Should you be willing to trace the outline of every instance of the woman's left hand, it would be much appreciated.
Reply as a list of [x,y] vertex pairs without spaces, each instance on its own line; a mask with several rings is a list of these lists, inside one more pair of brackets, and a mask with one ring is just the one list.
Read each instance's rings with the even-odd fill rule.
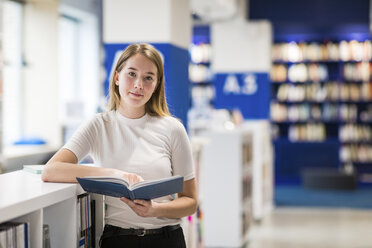
[[123,197],[121,197],[120,200],[127,204],[136,214],[142,217],[156,217],[156,212],[155,214],[156,205],[159,204],[155,202],[150,200],[131,200],[127,198]]

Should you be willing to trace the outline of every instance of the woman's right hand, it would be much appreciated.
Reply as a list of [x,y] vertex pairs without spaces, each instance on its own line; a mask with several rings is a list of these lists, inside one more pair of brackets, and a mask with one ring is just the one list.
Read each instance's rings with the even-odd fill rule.
[[124,175],[123,176],[125,180],[130,184],[128,185],[132,185],[138,182],[143,181],[145,180],[140,176],[136,174],[132,173],[124,172]]

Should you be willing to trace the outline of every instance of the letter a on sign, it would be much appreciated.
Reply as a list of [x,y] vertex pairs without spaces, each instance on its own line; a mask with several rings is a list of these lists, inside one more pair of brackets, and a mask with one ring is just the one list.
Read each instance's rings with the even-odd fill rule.
[[231,75],[231,74],[227,76],[225,81],[223,90],[225,94],[233,93],[234,94],[239,94],[240,92],[240,87],[238,81],[238,80],[235,75]]

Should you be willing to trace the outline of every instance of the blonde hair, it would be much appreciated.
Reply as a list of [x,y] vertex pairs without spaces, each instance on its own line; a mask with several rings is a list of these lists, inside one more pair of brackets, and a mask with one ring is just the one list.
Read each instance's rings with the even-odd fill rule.
[[163,62],[160,54],[152,45],[144,43],[139,44],[134,44],[130,45],[123,51],[116,64],[115,69],[110,78],[109,93],[108,110],[117,110],[120,105],[120,100],[119,87],[115,83],[115,72],[118,73],[122,70],[125,65],[126,61],[131,57],[137,54],[141,54],[153,62],[157,69],[157,84],[156,88],[148,102],[145,105],[145,109],[147,114],[154,116],[171,116],[167,104],[165,94],[165,86],[164,71]]

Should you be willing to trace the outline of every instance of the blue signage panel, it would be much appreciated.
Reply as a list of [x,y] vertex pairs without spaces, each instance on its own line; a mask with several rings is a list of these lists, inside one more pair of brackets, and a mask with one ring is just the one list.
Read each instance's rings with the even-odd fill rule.
[[246,73],[219,73],[215,75],[215,82],[214,80],[216,94],[214,104],[215,108],[239,109],[245,119],[269,119],[270,107],[270,86],[269,73],[244,72]]
[[[171,114],[182,120],[183,124],[187,126],[187,113],[190,106],[190,94],[188,74],[189,55],[188,50],[168,43],[150,43],[161,53],[164,62],[165,78],[165,88],[168,105]],[[104,91],[106,96],[108,95],[109,83],[109,79],[116,61],[119,57],[121,53],[129,44],[127,43],[122,43],[118,44],[104,44],[105,54],[105,60],[104,64],[106,72],[106,76],[104,84]]]

